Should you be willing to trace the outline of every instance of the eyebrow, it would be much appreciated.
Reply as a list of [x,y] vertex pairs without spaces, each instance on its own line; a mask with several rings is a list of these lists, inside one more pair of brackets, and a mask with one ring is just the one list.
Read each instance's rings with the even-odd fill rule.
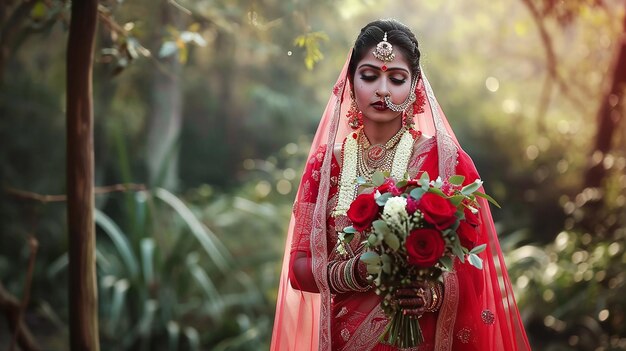
[[[356,69],[359,69],[365,67],[366,67],[382,71],[382,69],[378,66],[366,63],[361,65]],[[389,67],[388,66],[387,71],[391,71],[398,70],[403,71],[407,73],[411,73],[409,71],[403,68],[399,67]]]

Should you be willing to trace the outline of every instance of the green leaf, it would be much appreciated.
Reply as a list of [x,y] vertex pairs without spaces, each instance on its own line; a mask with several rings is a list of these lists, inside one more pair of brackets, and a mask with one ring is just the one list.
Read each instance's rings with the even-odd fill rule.
[[432,187],[428,189],[428,192],[433,193],[445,198],[448,197],[438,188]]
[[352,226],[348,226],[343,229],[343,232],[347,234],[353,234],[357,232],[359,232]]
[[459,240],[454,240],[452,243],[452,251],[455,256],[457,256],[462,263],[465,263],[465,254]]
[[426,192],[427,191],[422,188],[416,188],[412,190],[411,189],[410,196],[412,197],[416,200],[419,200]]
[[155,281],[154,276],[154,260],[155,242],[153,238],[145,238],[140,241],[141,252],[142,264],[144,279],[148,284],[152,284]]
[[397,181],[396,186],[398,188],[402,188],[406,186],[408,182],[406,180],[402,180],[398,182]]
[[448,256],[444,256],[439,259],[439,262],[445,267],[447,271],[452,271],[453,269],[453,262],[452,257]]
[[483,262],[481,258],[475,254],[470,253],[468,256],[468,257],[470,264],[479,269],[482,269],[483,265]]
[[478,254],[484,251],[487,245],[486,244],[482,244],[482,245],[477,246],[473,248],[470,252],[472,254]]
[[384,193],[376,199],[376,203],[380,206],[384,206],[389,199],[390,198],[393,196],[391,193]]
[[135,278],[139,273],[139,265],[138,260],[133,251],[133,249],[127,237],[112,219],[100,210],[95,209],[94,214],[94,219],[96,224],[101,227],[111,240],[120,254],[122,260],[129,271],[131,278]]
[[381,220],[377,220],[372,223],[375,232],[382,234],[384,236],[385,236],[390,233],[391,233],[391,230],[385,221]]
[[486,194],[477,191],[473,194],[479,197],[484,198],[494,205],[495,206],[499,208],[501,208],[501,207],[497,201],[490,196]]
[[376,234],[373,233],[368,236],[367,242],[370,247],[373,246],[375,246],[378,242],[378,238]]
[[391,274],[392,268],[392,264],[393,262],[392,257],[386,254],[384,254],[381,256],[382,266],[382,271],[388,274]]
[[219,315],[224,307],[224,302],[215,284],[208,274],[205,269],[198,264],[198,258],[196,253],[191,253],[187,255],[186,261],[187,267],[198,284],[205,294],[209,303],[210,310],[212,314]]
[[116,281],[113,288],[113,297],[110,309],[110,319],[108,322],[108,327],[110,332],[114,333],[121,330],[120,320],[124,313],[123,307],[124,307],[128,290],[130,286],[129,282],[125,279],[121,279]]
[[449,183],[455,185],[460,186],[462,185],[464,180],[465,180],[465,176],[461,175],[453,175],[455,176],[451,176],[448,181]]
[[423,172],[420,178],[420,181],[423,181],[430,182],[430,178],[428,172]]
[[385,178],[382,172],[378,171],[372,175],[372,181],[375,186],[380,186],[385,183]]
[[36,21],[43,20],[43,19],[46,15],[48,9],[44,1],[37,1],[37,2],[32,8],[30,14],[32,19]]
[[390,232],[384,235],[384,241],[394,252],[398,250],[400,246],[400,242],[397,236]]
[[472,183],[462,188],[461,193],[466,196],[471,194],[473,193],[481,187],[483,183],[479,178]]
[[168,351],[177,351],[179,342],[180,328],[178,324],[174,321],[170,320],[167,324],[168,340]]
[[349,244],[352,240],[354,237],[354,233],[339,233],[339,239],[342,243],[347,244]]
[[187,337],[190,350],[193,351],[199,351],[200,349],[200,339],[199,334],[195,328],[191,327],[185,327],[184,330],[184,335]]
[[375,275],[379,275],[382,269],[382,266],[378,264],[368,264],[367,266],[367,270],[368,274]]
[[457,207],[459,206],[464,199],[466,199],[466,197],[462,195],[455,195],[449,198],[449,199],[452,204]]
[[162,188],[157,188],[155,192],[156,197],[160,199],[170,206],[178,213],[181,218],[188,226],[191,232],[196,238],[204,249],[210,258],[222,272],[227,273],[232,265],[233,260],[228,251],[225,247],[213,232],[201,222],[197,219],[193,212],[177,197],[168,191]]
[[367,251],[360,255],[360,260],[365,263],[369,265],[374,264],[380,264],[381,262],[381,258],[379,255],[372,251]]

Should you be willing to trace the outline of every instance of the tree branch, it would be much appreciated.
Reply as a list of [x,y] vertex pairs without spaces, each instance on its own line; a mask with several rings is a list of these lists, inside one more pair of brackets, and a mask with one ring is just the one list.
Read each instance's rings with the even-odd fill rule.
[[[558,63],[551,37],[545,25],[543,16],[531,0],[521,0],[523,4],[527,7],[539,32],[539,35],[545,51],[547,72],[549,78],[555,81],[559,89],[577,109],[584,111],[586,107],[584,103],[575,97],[569,87],[559,73],[557,67]],[[545,80],[542,90],[542,95],[538,109],[538,120],[541,125],[551,99],[551,94],[552,84]]]
[[7,291],[0,281],[0,309],[4,311],[6,319],[13,334],[9,350],[14,351],[16,344],[24,351],[39,351],[41,348],[36,341],[34,337],[22,319],[23,313],[27,307],[30,296],[31,285],[38,246],[37,240],[31,236],[29,240],[30,253],[26,281],[24,287],[23,297],[21,302]]
[[30,251],[26,281],[24,285],[24,290],[21,304],[19,307],[17,315],[17,322],[18,327],[14,329],[13,337],[11,343],[9,350],[13,351],[17,341],[20,345],[19,338],[22,333],[22,328],[25,327],[24,323],[22,321],[22,316],[28,305],[28,302],[30,298],[30,294],[31,286],[38,246],[38,241],[32,236],[30,236],[29,241],[29,245]]
[[[5,192],[17,198],[45,203],[54,202],[63,202],[67,201],[67,197],[65,194],[57,195],[53,195],[41,194],[9,187],[5,187]],[[143,191],[147,189],[144,184],[139,184],[129,183],[127,184],[117,184],[108,186],[98,187],[94,188],[94,193],[98,195],[116,192],[139,191]]]

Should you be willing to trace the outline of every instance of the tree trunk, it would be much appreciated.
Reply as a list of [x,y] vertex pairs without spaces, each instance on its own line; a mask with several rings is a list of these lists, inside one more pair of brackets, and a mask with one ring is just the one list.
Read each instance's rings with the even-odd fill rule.
[[620,42],[616,52],[613,65],[613,69],[611,73],[612,81],[608,90],[604,97],[598,112],[597,118],[597,130],[593,148],[589,160],[589,167],[585,175],[584,184],[584,188],[593,188],[600,187],[607,171],[604,167],[603,162],[604,156],[611,151],[615,132],[617,130],[622,119],[624,94],[624,89],[626,85],[626,16],[624,16],[623,29]]
[[92,70],[94,43],[97,20],[97,0],[73,0],[71,7],[71,18],[67,54],[67,180],[67,201],[69,241],[69,289],[70,345],[72,351],[99,351],[97,288],[95,265],[95,228],[93,219],[94,211],[94,192],[93,113],[92,86]]

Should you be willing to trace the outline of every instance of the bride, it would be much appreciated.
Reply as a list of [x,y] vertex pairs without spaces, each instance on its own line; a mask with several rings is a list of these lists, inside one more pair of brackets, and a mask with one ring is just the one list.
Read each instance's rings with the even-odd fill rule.
[[[375,171],[386,171],[398,179],[407,172],[413,179],[425,171],[433,178],[439,176],[444,179],[456,174],[465,176],[465,184],[480,178],[471,159],[460,147],[436,99],[420,65],[420,53],[415,35],[404,25],[394,20],[379,20],[368,24],[360,32],[341,72],[320,122],[294,204],[281,275],[271,350],[396,350],[378,341],[388,322],[380,307],[380,299],[367,283],[365,265],[358,259],[363,250],[358,234],[351,242],[347,255],[337,255],[338,231],[351,224],[346,215],[347,208],[358,192],[354,182],[357,177],[370,178]],[[459,261],[455,262],[454,271],[445,273],[443,283],[415,284],[415,289],[402,289],[394,297],[407,313],[419,318],[425,341],[413,350],[530,350],[511,287],[487,202],[481,200],[475,244],[488,244],[481,256],[485,265],[481,271]]]

